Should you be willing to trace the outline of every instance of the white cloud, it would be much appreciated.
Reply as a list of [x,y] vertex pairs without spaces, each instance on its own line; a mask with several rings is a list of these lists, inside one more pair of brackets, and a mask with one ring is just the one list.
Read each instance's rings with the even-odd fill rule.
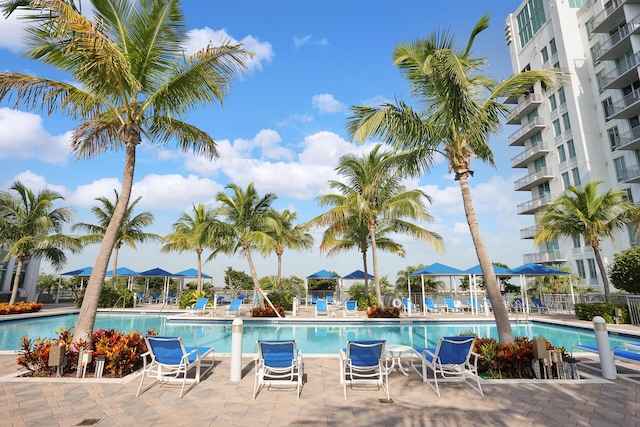
[[328,38],[317,39],[313,39],[312,35],[308,35],[303,37],[293,36],[293,42],[295,47],[298,48],[304,45],[308,45],[310,44],[324,46],[329,46]]
[[25,47],[23,39],[24,29],[26,26],[26,21],[19,18],[21,12],[17,12],[6,18],[4,16],[0,16],[0,48],[5,48],[12,52],[17,53],[24,51]]
[[34,173],[28,170],[17,175],[8,182],[4,183],[3,188],[8,189],[14,183],[18,181],[20,182],[35,193],[37,193],[45,189],[57,192],[58,193],[65,197],[67,192],[64,186],[54,185],[47,182],[45,178],[41,175]]
[[50,135],[44,128],[41,116],[34,114],[8,108],[0,108],[0,159],[12,158],[37,159],[48,163],[60,165],[65,165],[71,152],[70,142],[71,132],[67,132],[61,135]]
[[262,42],[253,36],[249,35],[239,41],[227,33],[226,30],[214,30],[208,27],[198,29],[194,29],[187,32],[189,39],[184,46],[186,54],[190,55],[204,48],[210,43],[214,46],[220,46],[224,44],[242,44],[241,48],[253,53],[253,58],[247,60],[246,65],[250,71],[258,70],[262,70],[263,64],[271,62],[274,55],[271,43],[266,42]]
[[114,200],[114,190],[121,192],[122,183],[116,178],[101,178],[103,179],[96,180],[88,184],[78,186],[75,190],[72,191],[67,199],[68,201],[77,206],[86,207],[91,207],[96,206],[95,198],[104,197],[110,200]]
[[312,106],[319,111],[320,114],[328,114],[340,112],[345,110],[346,106],[342,103],[338,101],[330,94],[320,94],[312,96]]

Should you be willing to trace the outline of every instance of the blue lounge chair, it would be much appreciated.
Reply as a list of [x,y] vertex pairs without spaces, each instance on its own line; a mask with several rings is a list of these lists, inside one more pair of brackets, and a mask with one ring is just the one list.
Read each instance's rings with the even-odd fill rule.
[[167,295],[167,300],[166,302],[170,304],[174,302],[175,297],[175,293],[173,291],[169,291]]
[[[172,337],[152,336],[144,336],[148,351],[142,355],[143,359],[143,370],[141,380],[136,397],[157,383],[166,383],[178,381],[182,382],[180,398],[190,389],[200,382],[201,376],[205,375],[214,367],[214,348],[204,347],[185,347],[181,337]],[[143,388],[144,381],[147,376],[155,379],[151,384]],[[193,379],[187,379],[188,372],[194,368],[196,373]],[[187,381],[191,382],[190,386],[185,389]]]
[[349,341],[346,348],[340,350],[340,365],[341,383],[343,386],[345,399],[347,399],[347,384],[353,388],[353,385],[375,385],[382,388],[387,398],[390,399],[390,394],[388,384],[388,376],[387,361],[385,355],[386,340],[372,340],[368,341]]
[[442,314],[442,309],[437,306],[434,302],[432,298],[425,298],[425,309],[428,311],[426,312]]
[[327,305],[327,301],[323,299],[318,299],[315,305],[315,316],[318,317],[322,315],[329,316],[329,311]]
[[[628,344],[621,346],[615,346],[610,349],[612,353],[614,361],[618,361],[629,364],[636,365],[640,365],[640,345]],[[580,344],[571,346],[571,355],[573,356],[574,348],[582,352],[587,352],[599,354],[598,348],[596,344]],[[640,375],[639,373],[622,373],[616,372],[617,377],[636,383],[640,383],[638,379]],[[585,365],[582,363],[577,363],[580,365]]]
[[158,303],[160,300],[160,293],[154,293],[149,299],[148,303]]
[[355,300],[347,300],[344,304],[344,306],[343,317],[347,317],[347,315],[359,316],[358,315],[358,310],[357,301]]
[[187,313],[194,313],[198,315],[202,314],[203,315],[207,313],[207,308],[209,303],[209,299],[205,297],[200,297],[193,306],[187,309]]
[[318,299],[318,296],[316,295],[312,295],[311,299],[311,303],[314,304],[316,304]]
[[236,298],[231,301],[230,305],[226,308],[225,313],[226,316],[231,316],[232,314],[236,316],[240,314],[243,299]]
[[542,303],[540,299],[536,297],[532,297],[531,300],[533,304],[535,309],[539,312],[545,311],[545,309],[548,313],[550,310],[555,310],[555,307],[551,306],[548,306]]
[[278,341],[258,341],[258,354],[254,361],[255,364],[254,401],[262,386],[295,386],[297,393],[297,399],[299,400],[303,379],[303,369],[302,352],[296,349],[296,344],[295,340],[280,340]]
[[452,297],[445,297],[444,299],[446,307],[447,312],[461,313],[462,312],[462,308],[456,306],[454,301]]
[[[479,355],[473,352],[473,348],[476,337],[470,336],[441,337],[436,348],[415,348],[413,353],[419,357],[420,363],[417,367],[414,361],[412,365],[425,382],[432,388],[438,397],[440,397],[438,381],[439,374],[442,382],[451,381],[463,382],[483,396],[478,374],[477,365]],[[433,371],[433,379],[429,380],[428,370]],[[475,379],[475,384],[468,381],[468,379]]]
[[326,298],[328,304],[334,304],[335,300],[334,302],[334,297],[332,295],[328,295]]
[[404,311],[407,312],[410,310],[412,312],[418,312],[418,308],[413,302],[408,299],[410,298],[402,298],[402,306]]
[[222,295],[220,295],[216,297],[216,304],[219,305],[224,302],[224,296]]

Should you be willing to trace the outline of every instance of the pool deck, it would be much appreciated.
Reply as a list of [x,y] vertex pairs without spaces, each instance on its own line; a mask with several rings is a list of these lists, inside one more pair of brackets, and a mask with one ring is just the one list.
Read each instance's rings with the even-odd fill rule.
[[[484,398],[470,388],[459,384],[443,384],[439,399],[413,370],[406,376],[394,371],[390,376],[391,402],[381,401],[385,394],[379,389],[348,389],[346,401],[339,381],[338,356],[305,357],[305,381],[299,402],[292,390],[264,390],[252,401],[254,374],[252,357],[244,356],[242,363],[242,378],[238,383],[230,381],[230,357],[217,355],[215,369],[180,400],[176,386],[156,386],[136,398],[139,377],[135,375],[123,380],[16,379],[16,354],[0,354],[0,426],[65,426],[88,425],[113,426],[244,426],[254,424],[261,426],[469,426],[631,426],[640,425],[640,384],[620,379],[608,381],[596,377],[590,380],[517,381],[513,380],[483,381]],[[530,319],[587,326],[591,323],[578,321],[570,314],[531,315]],[[486,316],[451,315],[427,315],[431,319],[478,319]],[[608,325],[609,330],[639,334],[639,327]],[[45,307],[44,313],[69,312],[69,306]],[[299,313],[299,318],[315,318],[313,310],[304,306]],[[136,311],[157,311],[157,305],[140,306]],[[220,306],[216,315],[226,319]]]

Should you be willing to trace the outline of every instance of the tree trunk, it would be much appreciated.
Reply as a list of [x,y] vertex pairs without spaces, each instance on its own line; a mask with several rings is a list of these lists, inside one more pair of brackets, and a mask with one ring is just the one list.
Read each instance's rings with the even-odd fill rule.
[[255,267],[251,256],[251,252],[249,247],[244,247],[245,255],[247,259],[254,284],[254,291],[256,295],[258,295],[261,310],[265,308],[263,295],[260,291],[260,286],[259,281]]
[[112,289],[116,289],[117,274],[118,256],[119,251],[118,250],[118,246],[116,245],[113,250],[113,265],[112,270],[113,268],[112,275]]
[[502,302],[502,297],[499,286],[488,251],[484,243],[471,197],[468,181],[468,172],[460,174],[459,179],[464,208],[471,235],[479,262],[482,270],[485,287],[487,293],[492,302],[493,312],[497,327],[499,342],[502,344],[508,344],[513,342],[514,338],[506,308]]
[[203,287],[202,280],[202,275],[201,271],[202,265],[201,258],[202,250],[197,250],[197,290],[198,292],[202,292]]
[[611,302],[611,297],[608,278],[604,264],[602,260],[600,248],[596,246],[592,246],[597,264],[602,278],[604,288],[605,302],[609,305]]
[[278,293],[282,291],[281,287],[282,267],[282,252],[277,252],[277,287]]
[[20,276],[22,271],[23,263],[23,258],[20,256],[16,257],[17,262],[15,275],[13,283],[11,295],[9,303],[10,306],[15,304],[17,299],[18,293]]
[[368,274],[368,268],[366,256],[366,251],[362,251],[363,264],[364,272],[364,296],[367,297],[369,296],[369,290],[368,281],[369,283]]
[[[382,299],[381,290],[379,280],[379,275],[377,257],[377,250],[375,236],[375,225],[369,227],[371,242],[372,261],[374,273],[374,282],[376,294],[377,301],[377,305],[384,308],[384,303]],[[366,272],[365,275],[366,278]]]
[[109,261],[117,236],[118,231],[120,227],[130,199],[134,175],[136,156],[136,147],[140,137],[138,133],[138,141],[126,143],[125,166],[123,176],[123,183],[118,202],[114,210],[113,215],[103,238],[91,275],[87,284],[82,304],[77,321],[73,339],[74,343],[87,342],[91,341],[99,301]]

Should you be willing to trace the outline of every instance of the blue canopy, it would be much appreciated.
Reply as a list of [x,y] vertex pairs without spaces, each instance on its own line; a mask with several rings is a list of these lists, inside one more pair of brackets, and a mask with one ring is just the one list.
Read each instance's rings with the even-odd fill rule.
[[337,279],[341,277],[336,274],[325,270],[321,270],[309,276],[307,276],[307,279]]
[[64,273],[60,274],[62,275],[69,276],[90,276],[92,272],[92,267],[86,267],[80,269],[74,270]]
[[[344,279],[365,279],[365,273],[360,270],[356,270],[351,273],[347,275],[342,277]],[[372,279],[375,277],[367,272],[367,277],[368,279]]]
[[417,275],[447,276],[448,275],[463,275],[465,274],[462,270],[439,263],[435,263],[428,266],[409,274],[412,276]]
[[[140,274],[139,273],[128,268],[124,267],[120,267],[116,269],[116,275],[119,276],[137,276]],[[106,275],[109,276],[113,274],[113,270],[106,271]]]
[[[495,275],[499,275],[511,276],[515,274],[510,270],[506,268],[494,265],[492,265]],[[462,272],[464,274],[479,275],[483,274],[480,266],[479,264],[466,270]]]
[[520,275],[538,276],[543,275],[565,275],[570,273],[560,270],[538,264],[532,263],[528,263],[511,270],[512,273]]
[[[190,269],[184,270],[175,274],[175,276],[192,277],[197,277],[197,269],[191,268]],[[213,277],[205,273],[201,272],[201,277],[204,278],[210,278]]]
[[152,268],[154,269],[147,270],[138,274],[141,276],[152,277],[172,277],[177,276],[167,271],[160,268]]

